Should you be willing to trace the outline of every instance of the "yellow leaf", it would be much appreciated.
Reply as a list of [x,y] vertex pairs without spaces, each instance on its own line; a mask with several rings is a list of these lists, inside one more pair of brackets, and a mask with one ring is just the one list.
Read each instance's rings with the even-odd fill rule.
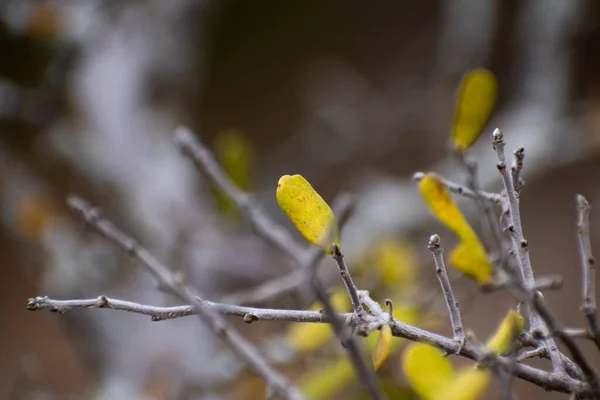
[[511,309],[500,324],[496,331],[486,343],[486,347],[498,354],[504,354],[508,352],[514,339],[518,336],[523,329],[524,325],[524,318],[515,310]]
[[470,71],[464,75],[459,87],[451,136],[454,146],[459,150],[463,151],[469,148],[478,137],[487,122],[495,104],[497,89],[497,83],[493,74],[489,71],[483,68],[479,68]]
[[333,361],[328,362],[312,370],[300,380],[299,387],[300,391],[308,398],[312,400],[325,399],[329,399],[334,394],[347,387],[349,382],[353,380],[355,376],[354,370],[352,364],[345,355]]
[[[333,335],[332,329],[330,325],[325,323],[294,323],[289,326],[286,337],[288,344],[294,349],[299,352],[310,352],[319,348],[329,341]],[[339,312],[349,311],[350,307],[350,303],[349,296],[345,288],[336,291],[331,295],[330,300],[334,309]],[[312,310],[319,310],[324,307],[320,302],[316,302],[309,308]]]
[[402,364],[404,373],[415,391],[421,397],[426,400],[434,399],[437,394],[454,378],[454,374],[452,366],[446,357],[436,348],[428,344],[414,342],[407,346],[404,351]]
[[462,242],[457,245],[450,254],[449,258],[452,265],[461,272],[482,284],[491,282],[492,266],[488,259],[482,244],[478,241],[474,241]]
[[407,287],[415,286],[417,259],[414,249],[409,244],[398,240],[386,239],[380,239],[377,245],[376,254],[376,263],[380,275],[383,281],[389,285]]
[[[253,161],[253,151],[250,143],[242,131],[235,129],[227,129],[218,133],[214,140],[215,153],[218,160],[232,181],[243,190],[248,190],[251,185],[251,176]],[[227,196],[218,189],[214,189],[218,207],[223,213],[228,213],[233,211],[237,211]]]
[[376,345],[375,346],[372,353],[372,359],[375,370],[377,370],[389,356],[391,351],[392,331],[390,326],[386,324],[381,328]]
[[339,242],[338,229],[334,214],[329,206],[313,188],[307,180],[300,175],[284,175],[279,180],[276,194],[278,203],[282,209],[305,238],[312,243],[322,247],[329,253],[331,244]]
[[434,400],[475,400],[480,398],[488,385],[490,380],[490,372],[473,368],[467,367],[461,369],[452,379],[452,380],[442,387],[431,399]]
[[492,266],[487,257],[484,247],[454,201],[447,187],[439,177],[433,173],[429,173],[424,175],[419,182],[419,186],[422,196],[434,215],[443,223],[451,229],[459,237],[461,242],[452,252],[450,256],[450,260],[453,266],[465,274],[471,277],[481,283],[487,283],[491,280]]

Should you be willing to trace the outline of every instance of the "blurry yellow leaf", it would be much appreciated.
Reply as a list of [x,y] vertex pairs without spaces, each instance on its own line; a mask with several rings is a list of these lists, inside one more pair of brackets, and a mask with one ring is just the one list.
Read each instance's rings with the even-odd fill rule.
[[450,261],[457,269],[481,283],[486,283],[491,280],[492,266],[488,259],[484,248],[477,236],[462,214],[460,210],[454,201],[447,187],[439,177],[433,173],[427,173],[419,182],[419,187],[423,198],[435,216],[443,223],[456,233],[461,241],[455,250],[450,254]]
[[417,264],[415,251],[410,244],[398,240],[386,239],[381,239],[377,246],[376,257],[376,263],[382,280],[387,284],[397,286],[411,287],[415,285],[416,271]]
[[372,359],[375,370],[377,370],[389,356],[391,351],[392,331],[390,326],[386,324],[381,329],[378,338],[377,342],[372,352]]
[[282,209],[305,238],[312,243],[322,247],[329,253],[329,249],[331,244],[339,242],[338,229],[334,214],[329,206],[313,188],[307,180],[300,175],[284,175],[279,180],[276,194],[278,203]]
[[[290,325],[286,336],[288,344],[294,349],[299,352],[311,352],[321,347],[334,335],[330,324],[322,323],[295,323]],[[334,309],[339,312],[349,311],[350,307],[350,303],[349,296],[345,288],[336,291],[331,295],[330,300]],[[316,302],[309,308],[312,310],[319,310],[324,307],[320,302]]]
[[434,399],[437,394],[454,378],[454,374],[452,366],[448,360],[439,349],[427,344],[413,342],[406,347],[403,356],[403,370],[406,376],[413,388],[423,399],[428,400]]
[[325,399],[329,399],[334,394],[347,387],[349,382],[354,379],[355,373],[352,365],[346,356],[345,355],[333,361],[328,362],[323,365],[313,369],[301,379],[299,386],[302,393],[308,398],[312,400]]
[[480,283],[490,283],[491,281],[492,266],[488,259],[482,244],[478,240],[476,241],[461,242],[451,251],[449,258],[452,265],[466,275]]
[[496,100],[497,84],[495,77],[491,72],[483,68],[479,68],[470,71],[464,75],[459,88],[451,136],[454,146],[459,150],[463,151],[469,148],[478,137],[488,120],[494,106]]
[[[243,190],[248,190],[251,185],[251,178],[253,162],[253,150],[251,145],[242,131],[235,129],[227,129],[218,133],[214,140],[215,153],[218,160],[233,182]],[[225,213],[237,210],[228,198],[219,189],[214,189],[217,200],[218,208]]]
[[461,369],[452,379],[437,392],[433,395],[432,400],[475,400],[480,398],[490,381],[490,373],[487,371],[467,367]]
[[524,318],[515,310],[511,309],[500,324],[496,331],[486,343],[486,347],[498,354],[504,354],[508,352],[514,339],[518,336],[523,329],[524,325]]

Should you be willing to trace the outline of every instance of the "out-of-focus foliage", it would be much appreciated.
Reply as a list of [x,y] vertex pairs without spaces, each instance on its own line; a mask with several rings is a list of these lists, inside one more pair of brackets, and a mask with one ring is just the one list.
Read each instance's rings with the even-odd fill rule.
[[35,242],[39,240],[43,234],[44,230],[49,226],[56,212],[56,207],[51,198],[44,193],[35,191],[31,193],[25,193],[19,201],[19,206],[17,214],[17,224],[19,231],[23,238]]
[[464,151],[470,147],[480,135],[482,130],[487,122],[495,104],[497,89],[497,83],[493,74],[485,68],[478,68],[470,71],[465,74],[462,79],[459,87],[451,136],[452,143],[457,150]]
[[506,353],[510,350],[512,342],[520,333],[523,329],[524,325],[524,318],[515,310],[511,309],[502,321],[494,334],[490,337],[486,343],[486,347],[495,353],[502,354]]
[[372,360],[375,370],[377,370],[389,356],[391,351],[392,331],[390,326],[386,324],[381,329],[378,338],[377,342],[372,352]]
[[489,283],[491,280],[492,266],[486,255],[485,249],[482,244],[454,201],[447,187],[439,177],[433,173],[427,173],[419,182],[419,187],[423,198],[434,215],[443,223],[452,230],[453,230],[460,240],[458,246],[450,253],[450,260],[451,264],[463,273],[481,283]]
[[420,343],[411,343],[406,349],[403,356],[403,370],[416,393],[425,400],[472,400],[480,398],[489,383],[491,373],[471,367],[465,367],[455,371],[449,361],[440,350],[428,344]]
[[[299,352],[310,352],[319,348],[332,338],[333,335],[331,325],[323,323],[296,323],[290,325],[287,334],[287,342],[292,348]],[[349,296],[345,288],[339,288],[334,292],[330,298],[333,307],[336,311],[341,312],[349,311],[351,309]],[[315,302],[310,308],[310,310],[320,310],[324,307],[321,302]]]
[[331,245],[335,243],[339,245],[339,233],[337,224],[333,212],[329,206],[304,177],[300,175],[284,175],[279,180],[276,193],[277,200],[280,206],[296,227],[309,242],[324,248],[329,254]]
[[[224,169],[232,180],[243,190],[249,190],[251,187],[251,183],[254,161],[254,152],[251,144],[244,132],[237,129],[226,129],[218,133],[214,140],[214,147],[217,158]],[[219,189],[214,189],[218,207],[221,213],[227,215],[237,210],[228,198]]]
[[[339,354],[337,358],[328,360],[316,367],[311,369],[308,373],[301,378],[299,385],[302,392],[309,398],[313,400],[322,399],[327,399],[343,389],[355,378],[354,368],[345,354]],[[412,324],[418,322],[419,318],[419,312],[417,308],[408,304],[399,302],[394,304],[393,317],[401,321]],[[376,346],[379,336],[379,331],[374,331],[369,334],[369,336],[363,339],[363,343],[368,351],[372,351]],[[404,340],[396,337],[391,339],[390,344],[390,353],[392,353],[400,347]]]

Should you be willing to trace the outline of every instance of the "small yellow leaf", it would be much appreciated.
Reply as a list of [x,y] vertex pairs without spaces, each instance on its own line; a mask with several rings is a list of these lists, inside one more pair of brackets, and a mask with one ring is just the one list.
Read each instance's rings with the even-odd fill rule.
[[434,400],[475,400],[480,398],[488,385],[490,380],[490,373],[487,371],[474,368],[466,367],[457,372],[451,381],[442,387],[431,399]]
[[389,356],[391,351],[392,331],[390,326],[386,324],[381,328],[376,345],[372,352],[372,360],[375,370],[377,370]]
[[[331,326],[325,323],[294,323],[289,326],[286,337],[288,344],[294,349],[299,352],[309,352],[314,351],[321,347],[332,338],[333,334]],[[350,303],[349,296],[345,288],[338,289],[331,295],[330,300],[334,309],[339,312],[349,311],[350,307]],[[316,302],[309,308],[312,310],[319,310],[324,307],[320,302]]]
[[450,256],[450,260],[453,266],[465,274],[471,277],[481,283],[487,283],[491,280],[492,266],[488,259],[484,247],[454,201],[447,187],[441,179],[435,173],[427,173],[419,182],[419,186],[422,196],[432,212],[438,219],[452,230],[460,239],[460,243],[452,252]]
[[[251,177],[253,162],[253,150],[251,145],[242,131],[235,129],[227,129],[218,133],[214,140],[215,153],[218,160],[232,181],[239,187],[244,190],[248,190],[251,185]],[[219,210],[224,214],[234,212],[238,212],[238,210],[223,192],[216,188],[213,189]]]
[[414,342],[407,346],[404,351],[402,364],[404,373],[415,391],[421,397],[426,400],[434,399],[437,394],[454,378],[454,374],[452,366],[446,357],[436,348],[428,344]]
[[511,309],[502,321],[496,331],[486,343],[486,347],[490,350],[498,354],[505,354],[510,350],[512,342],[521,332],[524,326],[524,318],[515,310]]
[[279,180],[276,194],[277,200],[281,208],[286,214],[297,228],[307,240],[314,244],[322,247],[329,253],[330,246],[334,243],[338,244],[339,240],[338,229],[334,214],[329,206],[313,188],[307,180],[300,175],[284,175]]
[[474,241],[461,242],[451,251],[449,258],[452,265],[461,272],[482,284],[489,283],[491,282],[492,266],[488,259],[482,244],[478,240]]
[[459,150],[463,151],[469,148],[478,137],[485,126],[496,102],[497,84],[495,77],[491,72],[483,68],[477,68],[466,73],[463,78],[459,87],[451,136],[454,146]]

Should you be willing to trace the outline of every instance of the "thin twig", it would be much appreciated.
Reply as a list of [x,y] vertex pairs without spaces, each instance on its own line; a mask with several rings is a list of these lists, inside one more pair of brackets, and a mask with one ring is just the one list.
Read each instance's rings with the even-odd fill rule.
[[517,362],[521,362],[527,359],[532,358],[538,357],[543,358],[547,355],[547,351],[545,347],[539,347],[534,349],[526,351],[523,352],[516,357]]
[[[562,277],[558,276],[544,276],[536,278],[534,288],[537,290],[557,290],[562,288],[563,284]],[[504,280],[480,285],[480,291],[483,293],[491,293],[499,290],[506,289],[515,284],[509,276]]]
[[295,260],[297,265],[301,263],[300,257],[302,249],[293,238],[289,231],[273,221],[248,194],[240,190],[221,167],[207,147],[187,128],[179,127],[175,133],[174,140],[184,155],[188,156],[206,175],[246,216],[248,220],[252,222],[257,232],[280,250]]
[[464,345],[466,339],[459,307],[459,304],[455,297],[447,274],[443,257],[443,250],[440,244],[440,239],[439,235],[435,234],[430,237],[428,247],[431,252],[432,252],[436,268],[436,273],[443,291],[448,309],[453,332],[453,338],[459,343]]
[[[477,190],[475,191],[463,185],[447,180],[443,178],[440,178],[442,183],[447,186],[448,190],[453,193],[472,199],[482,198],[488,202],[496,204],[500,204],[502,201],[502,196],[496,193],[487,192],[482,190]],[[413,180],[419,181],[426,175],[422,172],[418,172],[413,175]]]
[[354,313],[358,316],[362,316],[364,314],[364,310],[361,303],[357,293],[357,289],[353,281],[350,273],[345,262],[343,252],[342,254],[340,247],[336,244],[331,245],[331,251],[332,255],[336,262],[340,271],[340,274],[343,281],[350,297]]
[[199,319],[209,327],[215,335],[228,344],[235,353],[239,357],[258,375],[264,379],[268,387],[278,395],[286,399],[297,400],[305,399],[303,395],[283,376],[269,365],[252,343],[249,342],[215,312],[208,307],[203,306],[203,302],[197,292],[192,291],[179,276],[175,275],[146,249],[138,244],[136,240],[125,234],[111,222],[100,215],[98,209],[94,208],[85,200],[77,196],[69,196],[68,203],[71,208],[81,214],[86,224],[111,241],[141,264],[151,273],[161,286],[183,301],[193,305]]
[[511,176],[513,183],[514,188],[517,193],[520,193],[524,185],[524,181],[521,178],[521,172],[523,168],[523,164],[525,156],[525,151],[524,147],[520,147],[513,152],[514,159],[511,169]]
[[[197,314],[196,306],[188,305],[165,307],[153,306],[101,296],[90,299],[57,300],[44,296],[28,299],[27,309],[32,311],[45,310],[61,313],[76,309],[102,308],[135,313],[150,316],[153,322],[180,318]],[[330,318],[325,314],[319,311],[274,309],[247,307],[201,300],[204,307],[224,316],[234,316],[243,318],[244,322],[249,323],[260,321],[301,322],[308,323],[325,323],[330,322]],[[351,317],[352,313],[340,313],[339,317],[345,319]]]
[[579,194],[576,196],[577,212],[577,233],[582,272],[582,292],[583,300],[582,309],[588,321],[595,345],[600,349],[600,326],[598,322],[595,286],[595,260],[592,254],[591,245],[589,220],[591,207],[586,198]]

